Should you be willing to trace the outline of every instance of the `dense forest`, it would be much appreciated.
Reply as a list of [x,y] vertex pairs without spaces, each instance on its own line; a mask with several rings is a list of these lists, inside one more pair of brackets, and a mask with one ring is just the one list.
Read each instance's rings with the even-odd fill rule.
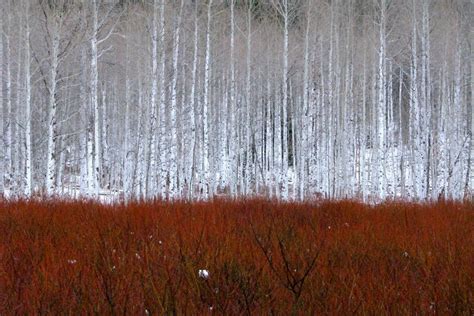
[[100,195],[130,198],[206,199],[217,195],[234,196],[263,196],[282,199],[355,198],[370,200],[397,198],[409,199],[472,198],[474,190],[473,105],[473,2],[468,0],[195,0],[83,0],[0,0],[0,11],[0,195],[29,196],[36,194],[96,197]]

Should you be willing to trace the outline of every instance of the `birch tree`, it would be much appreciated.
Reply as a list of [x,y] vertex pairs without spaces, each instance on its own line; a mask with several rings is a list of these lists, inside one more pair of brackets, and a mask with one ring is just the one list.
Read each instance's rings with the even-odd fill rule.
[[178,157],[177,123],[177,96],[178,64],[180,41],[181,17],[184,4],[184,0],[181,0],[179,12],[177,20],[177,25],[175,29],[173,53],[173,69],[171,93],[170,110],[171,111],[170,118],[170,147],[170,169],[171,177],[170,181],[171,183],[170,194],[172,198],[178,197],[178,168],[177,161]]
[[[25,1],[25,62],[24,66],[25,78],[25,175],[24,173],[25,181],[24,195],[30,196],[32,192],[32,143],[31,112],[31,80],[30,63],[31,59],[30,44],[30,24],[29,20],[30,10],[30,6],[29,1]],[[0,94],[0,100],[1,98],[1,92]]]
[[156,164],[156,135],[157,115],[156,117],[157,107],[158,81],[158,6],[158,0],[153,0],[153,17],[151,29],[152,36],[151,40],[152,44],[151,65],[152,63],[152,79],[151,98],[149,114],[149,121],[150,131],[148,143],[148,162],[147,166],[146,195],[148,197],[155,191],[154,187],[155,179],[154,177]]
[[202,142],[203,168],[203,179],[202,179],[204,183],[201,187],[203,191],[203,197],[208,198],[210,193],[209,190],[210,189],[209,182],[210,178],[209,163],[209,122],[208,117],[209,103],[210,69],[211,65],[210,54],[211,36],[212,0],[209,0],[208,4],[207,13],[206,45],[205,53],[204,76],[203,108],[202,113],[203,138]]
[[3,16],[4,14],[2,9],[2,13],[0,13],[0,17],[2,18],[0,22],[0,131],[2,134],[2,145],[0,149],[0,196],[4,195],[5,186],[4,188],[5,168],[4,164],[5,158],[5,152],[4,150],[5,146],[4,127],[4,112],[3,99],[4,95],[3,86],[4,82],[3,77],[4,79],[3,64],[3,47],[4,27],[3,23],[4,19]]
[[50,34],[50,73],[48,91],[49,89],[48,104],[48,133],[47,162],[46,185],[46,191],[49,196],[55,194],[56,164],[57,155],[56,151],[57,133],[57,101],[56,97],[57,79],[59,63],[59,52],[61,20],[60,12],[63,8],[52,5],[43,4],[43,9],[47,14],[48,18],[47,23],[47,27]]
[[378,161],[379,197],[384,200],[386,193],[386,170],[385,166],[386,160],[386,119],[387,115],[386,106],[386,94],[385,85],[386,87],[385,78],[386,74],[385,63],[386,37],[385,33],[386,17],[386,5],[385,0],[381,0],[380,5],[379,45],[378,80],[378,95],[377,118],[377,135],[378,155],[379,163]]
[[0,86],[2,145],[0,149],[0,193],[29,196],[41,188],[49,195],[140,198],[201,199],[223,194],[233,197],[260,195],[281,199],[350,198],[373,200],[396,197],[409,199],[468,198],[472,197],[472,73],[469,4],[465,2],[363,0],[359,1],[283,0],[206,2],[128,1],[91,1],[84,3],[39,0],[1,2],[0,73],[3,81]]

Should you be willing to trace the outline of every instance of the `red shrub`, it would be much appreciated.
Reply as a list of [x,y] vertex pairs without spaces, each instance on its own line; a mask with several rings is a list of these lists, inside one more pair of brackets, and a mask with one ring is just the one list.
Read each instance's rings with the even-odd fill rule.
[[52,200],[42,202],[32,201],[0,202],[0,314],[143,314],[186,313],[250,314],[287,313],[332,314],[474,314],[474,206],[469,203],[442,202],[435,204],[414,204],[395,202],[372,206],[351,201],[306,203],[284,203],[259,200],[166,203],[160,202],[106,206],[87,201],[72,202]]

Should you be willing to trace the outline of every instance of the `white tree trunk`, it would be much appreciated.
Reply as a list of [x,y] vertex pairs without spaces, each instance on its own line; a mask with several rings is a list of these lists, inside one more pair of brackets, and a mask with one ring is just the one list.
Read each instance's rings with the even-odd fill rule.
[[[152,63],[152,75],[151,99],[149,113],[149,127],[150,129],[148,143],[148,149],[146,181],[146,197],[149,198],[156,192],[155,183],[156,153],[156,130],[157,118],[156,114],[157,104],[158,82],[158,0],[153,0],[152,41]],[[164,10],[163,6],[162,10]]]
[[170,197],[175,198],[179,197],[178,182],[178,156],[177,152],[178,150],[177,127],[177,91],[178,69],[178,65],[180,41],[181,18],[184,1],[181,0],[180,11],[178,17],[177,25],[175,29],[173,57],[173,66],[172,85],[170,105],[171,106],[170,121],[170,133],[169,138],[170,144],[168,144],[170,152],[169,159],[170,157]]
[[203,125],[203,153],[202,151],[203,159],[203,179],[204,185],[202,188],[203,192],[203,196],[206,200],[209,196],[209,183],[210,179],[209,160],[209,122],[208,118],[209,104],[210,71],[211,71],[210,54],[211,19],[212,7],[212,0],[209,0],[208,6],[207,17],[206,44],[205,58],[204,81],[203,109],[202,115]]
[[282,149],[283,153],[282,158],[282,169],[283,177],[282,175],[283,183],[282,198],[287,201],[288,197],[288,120],[287,116],[288,98],[288,59],[289,51],[288,44],[289,14],[289,9],[288,0],[284,0],[284,32],[283,55],[283,99],[282,112],[283,130]]
[[47,160],[46,187],[46,191],[49,196],[55,194],[56,166],[57,152],[56,154],[57,130],[57,113],[56,115],[57,108],[56,91],[58,68],[58,60],[60,36],[58,28],[58,22],[55,17],[52,17],[51,25],[49,30],[51,35],[50,69],[49,99],[48,102],[48,137]]
[[[31,196],[32,192],[32,150],[31,141],[32,137],[31,132],[31,83],[30,64],[31,60],[30,43],[29,1],[25,1],[26,8],[25,9],[26,24],[25,37],[25,63],[24,67],[25,75],[25,176],[25,185],[24,192],[27,197]],[[1,57],[0,59],[0,66],[1,64]],[[1,99],[1,92],[0,94],[0,101]],[[0,50],[0,56],[1,54],[1,48]],[[0,78],[2,77],[0,73]],[[1,40],[0,45],[1,47]],[[1,106],[0,109],[1,112]]]
[[161,54],[160,77],[160,106],[159,110],[160,124],[160,142],[159,146],[160,154],[160,182],[159,193],[163,198],[168,194],[167,183],[167,165],[166,142],[166,136],[167,134],[166,129],[165,106],[166,95],[165,74],[166,70],[165,27],[165,5],[166,1],[162,0],[160,6],[161,6],[160,15],[159,36],[161,47]]
[[230,106],[231,116],[230,114],[231,137],[229,141],[230,161],[230,171],[231,175],[230,182],[230,192],[233,197],[237,194],[237,190],[238,176],[237,171],[238,131],[237,124],[238,120],[236,118],[238,111],[236,103],[235,80],[235,19],[234,14],[235,0],[231,0],[231,22],[230,53],[230,69],[231,73],[230,84]]
[[307,18],[304,45],[304,58],[303,81],[303,110],[302,123],[301,130],[302,140],[300,156],[299,181],[299,199],[303,200],[305,195],[306,167],[308,163],[308,159],[307,155],[310,149],[308,147],[309,125],[309,109],[308,105],[309,89],[309,41],[311,18],[311,1],[308,1],[307,4],[308,5],[306,17]]
[[366,55],[365,51],[366,49],[364,46],[363,76],[363,80],[362,103],[362,124],[360,128],[361,131],[360,136],[360,174],[360,187],[362,195],[362,200],[366,202],[367,196],[367,190],[366,192],[367,182],[366,158],[367,138],[367,128],[366,124],[367,118],[367,96],[366,89],[367,78]]
[[386,100],[385,98],[386,94],[385,83],[386,85],[385,76],[385,49],[386,42],[385,31],[386,7],[385,0],[381,0],[380,26],[379,33],[379,44],[378,81],[377,125],[378,163],[378,177],[379,197],[384,200],[386,196],[386,177],[385,173],[386,167],[386,119],[387,115]]
[[197,1],[195,4],[194,29],[194,48],[193,55],[192,78],[191,84],[190,103],[189,109],[190,123],[190,148],[189,146],[190,153],[188,163],[189,168],[188,173],[188,181],[189,191],[188,198],[193,199],[195,187],[194,183],[196,170],[196,147],[197,143],[196,122],[195,118],[196,112],[196,98],[197,100],[196,91],[197,79],[198,53],[198,12]]
[[[81,51],[81,65],[82,69],[81,73],[80,94],[80,102],[81,126],[85,130],[80,137],[80,164],[81,180],[80,191],[81,195],[86,196],[90,194],[92,190],[89,185],[93,183],[91,178],[89,178],[92,173],[92,170],[89,170],[89,162],[93,152],[89,153],[89,123],[90,119],[89,115],[90,105],[88,101],[87,86],[88,82],[87,82],[86,61],[87,61],[86,50],[83,48]],[[92,164],[90,167],[92,168]]]
[[422,159],[420,136],[421,120],[418,91],[418,82],[417,77],[418,73],[417,50],[416,43],[417,39],[416,16],[416,10],[414,9],[412,36],[412,50],[410,92],[410,118],[411,122],[410,127],[410,138],[412,146],[412,173],[411,178],[414,198],[422,198],[422,181],[423,175],[421,167]]
[[405,163],[405,150],[403,132],[404,128],[403,127],[403,116],[402,101],[403,93],[402,95],[403,87],[403,70],[400,66],[399,79],[399,88],[398,103],[399,101],[398,108],[399,116],[398,139],[398,149],[400,156],[399,169],[400,167],[400,197],[405,197],[406,191],[405,182],[406,184]]
[[[22,67],[23,60],[22,59],[23,47],[17,47],[16,76],[16,81],[15,104],[14,109],[12,109],[11,117],[12,133],[12,156],[11,160],[12,192],[17,196],[22,193],[21,189],[24,184],[23,174],[20,170],[20,144],[22,140],[22,131],[20,131],[19,127],[22,121],[20,118],[20,108],[22,105],[22,92],[24,88],[24,83],[21,79]],[[20,25],[17,29],[18,35],[17,43],[22,43],[24,38],[22,18],[20,15],[19,20]]]
[[94,137],[93,164],[94,164],[92,173],[93,181],[93,187],[94,189],[93,194],[98,195],[100,188],[100,180],[101,166],[100,155],[101,151],[100,134],[100,114],[98,99],[98,54],[97,41],[98,23],[97,0],[91,0],[92,12],[92,26],[90,42],[91,51],[90,68],[90,86],[91,100],[93,111],[93,133]]
[[6,74],[5,76],[6,82],[5,86],[6,90],[6,96],[5,94],[6,102],[6,108],[4,113],[5,117],[4,122],[6,129],[4,136],[5,150],[5,172],[8,188],[11,189],[12,175],[12,149],[11,151],[12,143],[12,96],[11,89],[12,91],[11,83],[12,79],[11,70],[12,59],[11,44],[11,13],[7,11],[7,30],[6,34],[5,39]]
[[[3,89],[3,81],[4,75],[3,70],[3,30],[4,32],[3,25],[3,11],[0,16],[2,18],[0,21],[0,31],[2,34],[0,34],[0,131],[3,135],[4,129],[4,117],[3,96],[4,96]],[[0,150],[0,197],[4,195],[4,185],[5,167],[4,162],[5,164],[5,149],[6,145],[4,136],[2,138],[2,142]]]
[[[126,200],[130,198],[132,194],[132,154],[131,150],[132,136],[131,126],[130,121],[131,121],[130,114],[131,114],[130,107],[130,68],[129,63],[130,49],[130,41],[128,37],[126,39],[126,55],[125,78],[125,122],[124,139],[123,160],[122,181],[123,189],[123,193]],[[130,33],[130,23],[127,23],[127,35],[131,34]]]
[[247,41],[246,70],[246,116],[245,123],[246,127],[245,153],[246,151],[245,166],[245,171],[244,194],[248,195],[250,191],[249,184],[250,186],[250,170],[251,172],[250,164],[251,152],[250,135],[252,131],[250,119],[250,109],[252,105],[251,94],[251,55],[252,35],[251,24],[252,14],[251,10],[253,5],[253,0],[249,0],[248,6],[247,19]]
[[421,94],[421,120],[422,130],[420,134],[421,142],[421,146],[420,151],[422,152],[423,160],[418,163],[422,164],[423,175],[419,175],[422,182],[422,195],[427,199],[430,195],[430,165],[431,147],[429,143],[431,143],[431,134],[423,131],[429,130],[431,123],[431,104],[430,99],[431,95],[430,86],[431,85],[430,78],[430,68],[429,61],[430,63],[429,27],[429,1],[423,0],[422,7],[422,23],[421,46],[421,82],[420,86]]
[[107,95],[107,91],[105,83],[102,86],[102,127],[101,132],[102,166],[102,170],[103,184],[105,188],[110,189],[109,175],[110,177],[109,171],[110,172],[109,168],[110,164],[108,155],[109,151],[108,139],[108,114]]

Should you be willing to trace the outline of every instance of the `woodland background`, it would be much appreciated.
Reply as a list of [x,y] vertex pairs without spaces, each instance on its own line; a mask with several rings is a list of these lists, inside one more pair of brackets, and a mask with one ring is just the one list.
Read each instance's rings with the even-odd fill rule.
[[0,130],[2,134],[0,151],[0,193],[16,196],[27,196],[41,192],[51,195],[94,196],[102,195],[144,198],[204,198],[223,194],[233,196],[262,195],[286,199],[358,197],[365,200],[390,198],[423,199],[472,197],[474,185],[473,166],[473,73],[472,38],[473,5],[471,1],[319,0],[142,1],[2,0],[0,4]]

